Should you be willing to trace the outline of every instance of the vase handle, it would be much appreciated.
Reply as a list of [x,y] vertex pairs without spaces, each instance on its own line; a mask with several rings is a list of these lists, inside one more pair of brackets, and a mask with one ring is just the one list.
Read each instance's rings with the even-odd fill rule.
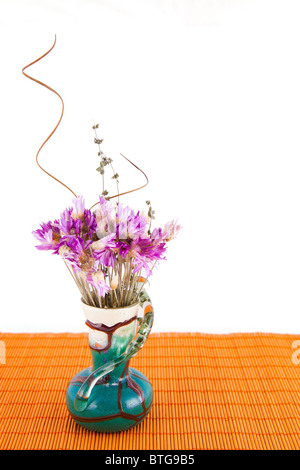
[[78,391],[74,400],[74,406],[76,410],[82,412],[87,408],[89,398],[93,388],[100,379],[111,372],[117,367],[126,362],[137,354],[146,342],[152,328],[154,317],[154,312],[151,301],[145,290],[142,290],[139,296],[139,300],[140,304],[143,309],[143,317],[138,317],[139,325],[137,333],[133,341],[128,346],[124,353],[115,359],[100,367],[90,374],[83,383]]

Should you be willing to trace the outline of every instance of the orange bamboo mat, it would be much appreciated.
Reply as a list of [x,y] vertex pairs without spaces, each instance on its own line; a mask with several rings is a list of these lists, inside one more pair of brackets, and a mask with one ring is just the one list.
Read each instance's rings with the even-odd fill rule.
[[147,419],[137,427],[125,432],[113,434],[101,434],[86,430],[75,424],[69,416],[65,403],[65,393],[68,382],[75,373],[91,364],[91,358],[86,334],[11,334],[0,334],[2,349],[5,344],[6,364],[0,364],[0,449],[38,449],[167,450],[233,449],[300,449],[300,365],[292,362],[293,342],[300,339],[300,335],[257,334],[205,335],[198,333],[153,333],[131,364],[147,375],[153,385],[155,393],[153,407]]

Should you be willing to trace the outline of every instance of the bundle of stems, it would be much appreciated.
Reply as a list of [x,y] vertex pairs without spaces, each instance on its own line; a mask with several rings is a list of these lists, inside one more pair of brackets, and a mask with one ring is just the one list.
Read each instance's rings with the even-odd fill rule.
[[110,267],[106,267],[105,270],[106,281],[109,286],[110,284],[110,290],[104,296],[100,296],[96,288],[87,281],[84,271],[75,271],[69,263],[65,261],[67,267],[80,292],[83,302],[89,305],[100,308],[120,308],[132,305],[138,302],[139,296],[148,279],[142,276],[142,270],[134,273],[131,259],[128,257],[125,259],[119,258],[114,268]]

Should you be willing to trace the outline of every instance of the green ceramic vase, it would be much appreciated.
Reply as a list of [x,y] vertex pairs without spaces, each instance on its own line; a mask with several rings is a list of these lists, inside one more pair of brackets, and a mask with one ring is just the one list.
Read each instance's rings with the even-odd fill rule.
[[142,291],[137,304],[122,308],[108,309],[93,307],[81,302],[89,331],[89,344],[92,357],[92,366],[81,371],[72,378],[67,389],[66,397],[67,407],[75,422],[88,429],[100,432],[117,432],[126,430],[142,422],[148,414],[152,406],[153,390],[150,382],[145,375],[129,366],[130,359],[137,354],[147,339],[153,325],[153,310],[151,302],[146,292]]

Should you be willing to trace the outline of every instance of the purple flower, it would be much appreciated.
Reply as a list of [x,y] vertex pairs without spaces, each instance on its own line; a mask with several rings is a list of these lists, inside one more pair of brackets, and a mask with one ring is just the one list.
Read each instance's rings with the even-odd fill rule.
[[76,197],[78,198],[74,198],[72,202],[73,202],[74,208],[72,212],[72,216],[74,219],[81,218],[84,214],[85,206],[85,202],[83,197],[81,196]]
[[113,233],[91,244],[93,250],[93,254],[95,259],[96,260],[103,265],[109,267],[114,267],[116,262],[116,254],[118,250],[118,245],[116,241],[115,234]]
[[56,253],[61,255],[72,267],[76,271],[87,271],[91,268],[93,261],[91,254],[89,250],[91,243],[90,241],[85,242],[83,238],[73,236],[67,237],[67,236],[61,238],[60,242],[56,245],[55,250]]
[[166,223],[163,230],[165,235],[165,240],[168,241],[175,239],[182,227],[178,224],[177,220],[173,220],[167,223]]
[[97,225],[97,235],[99,239],[100,239],[106,236],[110,233],[115,231],[115,224],[114,209],[108,202],[104,197],[100,197],[100,203],[95,212],[95,216]]
[[148,277],[151,273],[151,270],[149,266],[153,266],[155,262],[160,260],[165,259],[163,255],[166,250],[165,243],[160,241],[158,242],[150,237],[146,238],[141,238],[132,241],[130,244],[129,254],[132,259],[132,263],[135,267],[133,272],[137,272],[141,269],[144,268]]
[[38,249],[41,250],[49,250],[54,249],[56,244],[60,241],[60,232],[56,225],[58,221],[56,221],[53,223],[49,221],[48,223],[41,223],[40,226],[41,228],[34,231],[32,233],[37,240],[42,244],[35,247]]
[[130,241],[124,240],[117,242],[117,247],[118,253],[121,257],[125,259],[130,249]]
[[87,274],[86,278],[89,283],[94,287],[95,287],[100,297],[104,297],[106,293],[110,290],[110,287],[105,283],[104,279],[104,275],[102,271],[100,270],[95,270],[97,271],[92,271]]
[[151,239],[153,244],[158,244],[165,241],[166,237],[170,234],[169,233],[164,231],[160,228],[155,228],[151,233],[150,237]]
[[119,204],[118,207],[116,217],[116,232],[117,236],[120,240],[142,238],[146,236],[147,224],[147,218],[138,212],[135,214],[133,210],[127,206],[123,206]]
[[76,235],[79,236],[81,230],[82,224],[82,222],[80,218],[76,219],[72,218],[73,208],[69,208],[64,211],[61,215],[60,221],[58,225],[58,227],[61,232],[62,236],[72,235]]
[[84,238],[90,239],[97,229],[97,224],[95,216],[89,209],[85,209],[83,215],[83,219],[81,229],[82,235],[86,237]]

